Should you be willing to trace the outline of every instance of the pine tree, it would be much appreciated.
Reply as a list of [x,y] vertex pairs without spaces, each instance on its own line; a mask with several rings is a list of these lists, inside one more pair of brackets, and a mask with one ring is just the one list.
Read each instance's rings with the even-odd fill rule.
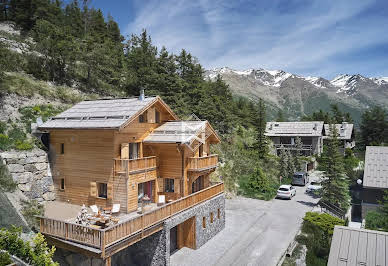
[[264,101],[260,98],[259,101],[257,105],[257,109],[255,114],[254,122],[255,120],[255,126],[257,133],[257,150],[259,158],[262,159],[266,157],[268,153],[268,144],[267,139],[265,135],[266,125],[266,109]]
[[286,120],[285,121],[284,115],[282,111],[283,110],[278,110],[276,121],[279,122],[285,122]]
[[269,180],[266,176],[262,170],[258,165],[257,167],[255,167],[254,173],[251,175],[250,176],[248,180],[248,186],[253,193],[262,192],[264,193],[269,191],[270,189],[270,184]]
[[289,161],[288,160],[287,153],[285,149],[281,149],[280,152],[279,161],[280,165],[280,169],[279,173],[282,178],[287,178],[289,177],[288,172],[289,167],[288,166]]
[[370,110],[366,110],[362,115],[362,119],[360,127],[361,132],[360,133],[361,140],[361,144],[365,146],[370,145],[381,145],[388,142],[388,127],[387,112],[382,107],[376,106]]
[[338,133],[336,128],[334,124],[330,124],[330,130],[331,134],[326,146],[322,154],[322,159],[321,166],[324,172],[325,179],[322,183],[322,192],[323,192],[321,200],[337,206],[344,210],[348,209],[350,196],[349,195],[349,190],[347,176],[346,178],[343,162],[343,157],[339,151]]
[[287,162],[287,175],[288,177],[292,177],[294,174],[296,170],[295,167],[292,154],[291,154],[290,150],[287,150],[286,152],[287,160],[288,164]]

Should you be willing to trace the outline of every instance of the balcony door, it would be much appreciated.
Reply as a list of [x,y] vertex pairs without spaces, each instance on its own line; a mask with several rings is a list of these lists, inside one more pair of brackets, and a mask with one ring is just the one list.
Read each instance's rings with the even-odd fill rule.
[[204,181],[203,183],[204,179],[204,176],[199,176],[192,184],[192,193],[194,193],[200,191],[202,188],[203,190]]
[[136,159],[140,158],[140,143],[129,143],[129,159]]

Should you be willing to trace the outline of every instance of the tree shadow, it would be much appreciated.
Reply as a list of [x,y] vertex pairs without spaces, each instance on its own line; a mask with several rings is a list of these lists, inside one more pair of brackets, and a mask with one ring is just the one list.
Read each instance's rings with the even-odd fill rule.
[[307,206],[312,207],[317,206],[317,204],[315,203],[304,201],[298,200],[297,202]]

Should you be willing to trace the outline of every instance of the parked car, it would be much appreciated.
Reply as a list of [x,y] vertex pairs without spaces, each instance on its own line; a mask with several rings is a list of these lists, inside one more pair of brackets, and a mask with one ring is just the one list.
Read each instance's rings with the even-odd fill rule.
[[305,186],[309,181],[308,173],[306,172],[296,172],[293,177],[292,180],[292,185],[301,185]]
[[306,190],[307,193],[312,193],[320,191],[322,188],[321,181],[312,181],[308,186]]
[[284,198],[291,199],[292,197],[296,195],[296,188],[291,185],[281,185],[277,191],[277,197],[280,198]]

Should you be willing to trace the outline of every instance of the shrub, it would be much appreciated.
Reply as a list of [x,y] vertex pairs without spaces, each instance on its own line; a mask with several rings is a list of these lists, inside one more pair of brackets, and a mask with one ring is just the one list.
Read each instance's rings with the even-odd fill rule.
[[5,266],[10,264],[14,261],[11,260],[11,257],[9,253],[8,252],[4,252],[0,251],[0,266]]
[[365,228],[373,230],[386,231],[388,232],[388,220],[381,212],[377,211],[369,211],[366,216],[365,219]]
[[13,227],[7,231],[5,228],[0,229],[0,248],[19,258],[25,262],[32,265],[39,266],[56,266],[60,264],[53,262],[52,258],[55,251],[55,247],[49,248],[46,243],[43,235],[39,233],[33,238],[33,247],[26,240],[26,242],[21,239],[21,228]]
[[307,212],[303,220],[302,231],[303,235],[299,235],[297,238],[297,242],[304,244],[307,248],[306,261],[306,265],[326,265],[330,249],[331,240],[335,225],[343,225],[346,223],[341,219],[337,218],[325,213],[322,214],[314,212]]
[[22,207],[21,212],[28,224],[31,228],[32,230],[37,231],[39,230],[39,223],[36,217],[34,216],[43,216],[44,214],[44,206],[37,201],[35,200],[27,201],[29,200],[23,200],[21,201]]
[[12,177],[8,171],[7,167],[3,163],[0,159],[0,191],[13,192],[16,188],[17,184],[14,182]]

